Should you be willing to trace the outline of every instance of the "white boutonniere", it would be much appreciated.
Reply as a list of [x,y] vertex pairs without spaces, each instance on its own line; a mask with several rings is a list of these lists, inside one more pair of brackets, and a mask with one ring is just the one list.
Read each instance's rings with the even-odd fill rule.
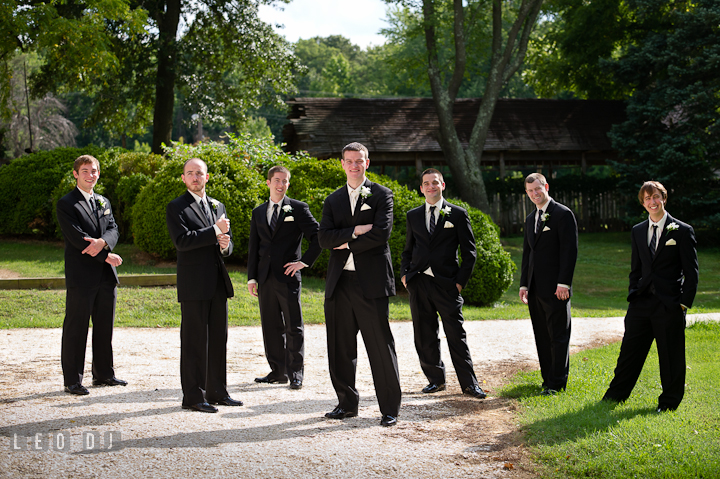
[[98,206],[99,204],[99,209],[105,209],[106,207],[106,203],[104,199],[100,197],[95,197],[96,203]]
[[672,231],[678,230],[679,229],[679,225],[676,223],[674,222],[667,226],[666,227],[666,234],[668,234]]
[[451,211],[451,210],[450,206],[446,206],[443,208],[441,208],[439,213],[443,216],[450,215]]
[[360,195],[365,199],[372,195],[370,187],[362,186],[360,188]]
[[293,209],[291,205],[284,205],[282,208],[283,211],[287,214],[293,211]]
[[217,210],[220,203],[220,202],[214,199],[210,199],[210,203],[212,208],[216,211]]
[[548,218],[549,220],[550,215],[549,213],[545,213],[541,216],[542,222],[547,222]]

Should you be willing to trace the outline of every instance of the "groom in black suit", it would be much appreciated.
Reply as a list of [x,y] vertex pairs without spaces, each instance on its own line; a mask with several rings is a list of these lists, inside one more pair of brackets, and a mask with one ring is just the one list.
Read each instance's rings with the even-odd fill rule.
[[347,184],[326,197],[318,235],[320,246],[331,250],[326,281],[325,304],[329,368],[332,383],[338,397],[338,406],[325,417],[336,419],[357,416],[360,395],[355,387],[357,352],[357,332],[362,333],[371,368],[383,426],[392,426],[396,424],[401,402],[399,374],[393,336],[389,324],[389,296],[395,296],[395,285],[388,240],[391,233],[393,218],[393,197],[392,190],[365,179],[365,172],[369,165],[368,149],[360,143],[351,143],[343,148],[341,163],[347,177]]
[[526,193],[537,209],[526,218],[519,297],[522,302],[528,305],[532,323],[543,381],[541,395],[553,395],[566,388],[569,370],[569,348],[571,328],[570,299],[572,292],[572,281],[577,258],[578,244],[577,224],[572,211],[549,196],[549,186],[543,174],[534,173],[525,178]]
[[[303,380],[304,330],[300,298],[301,288],[301,269],[313,265],[322,251],[317,240],[318,224],[312,215],[307,204],[287,197],[286,192],[290,184],[290,171],[282,166],[273,166],[268,172],[267,184],[270,190],[270,199],[253,210],[251,220],[248,259],[248,291],[258,298],[266,357],[271,369],[270,374],[254,379],[260,383],[287,383],[289,378],[291,389],[301,389]],[[308,238],[309,246],[305,254],[301,256],[302,237]]]
[[92,346],[93,354],[92,369],[94,385],[128,385],[125,381],[115,378],[113,364],[112,339],[118,280],[116,267],[122,264],[122,257],[111,252],[118,242],[119,234],[108,199],[93,191],[100,174],[100,166],[97,159],[89,155],[82,155],[74,161],[73,172],[77,187],[57,202],[57,218],[65,240],[66,311],[63,327],[61,359],[66,393],[86,396],[90,392],[82,385],[87,337],[90,318],[93,324]]
[[614,377],[603,399],[623,402],[629,397],[641,372],[654,338],[657,346],[662,392],[658,399],[657,412],[676,410],[683,398],[686,369],[685,354],[685,318],[687,309],[691,307],[697,290],[699,274],[695,235],[692,227],[674,218],[665,210],[667,191],[663,185],[655,180],[643,183],[638,195],[639,201],[649,213],[649,218],[632,228],[632,242],[631,269],[629,277],[629,307],[624,321],[625,331]]
[[[407,212],[406,245],[402,255],[401,280],[408,291],[410,307],[413,320],[415,343],[421,366],[430,383],[421,392],[434,393],[445,389],[445,367],[441,358],[438,324],[438,312],[441,317],[452,361],[463,393],[482,400],[487,396],[479,386],[475,375],[463,325],[464,319],[462,313],[463,298],[460,293],[468,283],[476,261],[475,241],[467,211],[443,199],[442,193],[445,188],[443,176],[438,170],[431,168],[422,172],[420,189],[426,199],[425,204]],[[458,247],[461,253],[462,264],[458,263]]]
[[226,349],[228,333],[228,312],[227,299],[233,296],[234,292],[223,258],[231,255],[233,248],[232,235],[224,204],[205,195],[205,188],[209,175],[204,161],[194,158],[185,163],[181,178],[187,188],[187,192],[169,203],[166,209],[166,222],[170,237],[177,250],[177,286],[178,300],[181,304],[181,381],[183,393],[182,408],[203,412],[214,413],[218,411],[212,404],[231,406],[242,406],[243,402],[230,398],[226,384]]

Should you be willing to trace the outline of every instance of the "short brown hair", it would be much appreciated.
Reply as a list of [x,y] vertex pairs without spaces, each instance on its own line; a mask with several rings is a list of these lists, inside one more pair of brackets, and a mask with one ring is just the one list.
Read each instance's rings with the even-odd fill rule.
[[541,185],[543,185],[547,184],[547,180],[546,180],[545,176],[540,173],[531,173],[525,178],[524,183],[525,184],[530,184],[536,181],[539,181]]
[[365,146],[358,142],[352,142],[345,146],[342,150],[341,156],[344,161],[344,153],[347,151],[360,151],[365,153],[365,158],[369,160],[369,154],[368,150]]
[[207,163],[203,160],[199,158],[195,157],[196,158],[191,158],[185,161],[183,165],[183,173],[184,175],[184,171],[187,164],[192,161],[198,161],[204,165],[205,166],[206,174],[208,169]]
[[91,163],[95,165],[99,172],[100,168],[99,161],[95,157],[91,155],[82,155],[76,159],[73,166],[74,171],[79,173],[79,169],[80,169],[82,165],[89,164]]
[[667,202],[667,190],[661,183],[657,181],[652,180],[644,182],[639,191],[638,196],[639,201],[641,205],[644,205],[644,197],[647,195],[652,195],[654,189],[656,189],[662,194],[663,202]]
[[422,178],[426,175],[436,174],[439,175],[441,182],[444,181],[444,177],[440,171],[434,168],[429,168],[425,170],[424,170],[421,175],[421,181],[422,183]]
[[288,175],[288,179],[290,179],[291,175],[290,171],[285,167],[281,165],[277,165],[272,167],[268,170],[267,179],[271,180],[275,173],[282,172],[280,173],[285,173]]

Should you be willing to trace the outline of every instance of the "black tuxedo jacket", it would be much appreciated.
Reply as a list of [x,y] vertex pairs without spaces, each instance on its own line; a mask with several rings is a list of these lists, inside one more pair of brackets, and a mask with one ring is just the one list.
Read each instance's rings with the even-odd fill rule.
[[[658,232],[660,236],[654,260],[651,256],[648,244],[649,219],[634,226],[632,230],[632,250],[628,302],[646,291],[653,284],[656,296],[666,305],[677,307],[681,304],[691,308],[696,293],[699,275],[699,270],[696,249],[696,241],[693,228],[687,224],[675,219],[668,213],[663,232]],[[678,225],[677,229],[668,230],[670,224]]]
[[578,244],[577,224],[572,211],[565,206],[550,199],[546,211],[549,216],[538,233],[534,233],[536,208],[526,218],[520,286],[525,286],[541,297],[549,297],[555,294],[558,283],[572,286],[573,276],[577,258]]
[[[57,202],[57,216],[65,241],[65,275],[67,288],[80,287],[84,288],[95,287],[100,285],[103,269],[107,267],[111,269],[117,284],[118,282],[116,268],[105,262],[109,254],[116,245],[119,238],[119,232],[112,213],[110,202],[104,197],[95,193],[96,201],[96,214],[92,212],[88,203],[78,187],[63,197]],[[107,244],[107,248],[102,250],[94,257],[81,252],[90,244],[83,237],[102,238]]]
[[[275,231],[271,231],[267,221],[267,210],[270,202],[264,203],[253,210],[251,221],[248,261],[248,279],[255,279],[261,284],[266,280],[271,270],[278,281],[287,283],[301,281],[301,272],[297,271],[292,277],[284,274],[285,269],[284,265],[290,262],[300,261],[310,266],[314,264],[322,251],[317,240],[318,224],[312,215],[307,204],[285,196],[282,202]],[[303,236],[309,240],[309,246],[304,255],[300,256]],[[288,207],[293,209],[287,212],[282,209]]]
[[[395,295],[395,285],[388,240],[391,234],[393,218],[393,195],[392,190],[367,180],[363,185],[371,189],[371,193],[367,198],[359,197],[355,210],[355,215],[351,215],[350,199],[346,184],[328,196],[325,201],[318,236],[320,247],[331,250],[326,281],[326,298],[331,298],[350,253],[353,252],[356,271],[363,288],[363,295],[369,299],[376,299]],[[372,230],[352,240],[354,226],[363,224],[373,224]],[[347,242],[350,249],[336,250],[332,249]]]
[[[454,288],[457,283],[464,288],[468,283],[476,261],[476,251],[475,242],[467,210],[443,200],[440,208],[450,207],[450,213],[440,214],[432,237],[426,227],[426,204],[411,210],[407,213],[406,245],[402,255],[401,276],[406,276],[406,282],[410,281],[414,275],[422,272],[431,267],[434,276],[434,280],[447,289]],[[461,253],[462,265],[458,261],[458,247]]]
[[[212,223],[208,222],[199,206],[190,192],[171,201],[166,208],[166,222],[170,236],[177,250],[177,283],[178,301],[210,300],[214,296],[219,276],[224,282],[228,298],[234,295],[233,287],[222,257],[231,255],[233,248],[232,238],[225,254],[220,250],[213,224],[223,214],[227,215],[224,205],[208,196],[208,200],[211,205],[210,212]],[[232,237],[231,230],[227,233]]]

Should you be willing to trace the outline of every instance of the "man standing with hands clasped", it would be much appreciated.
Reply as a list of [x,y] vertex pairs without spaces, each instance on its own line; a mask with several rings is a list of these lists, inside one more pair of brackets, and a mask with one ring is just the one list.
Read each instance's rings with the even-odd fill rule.
[[528,215],[525,225],[521,278],[519,295],[522,302],[528,305],[531,318],[543,381],[541,395],[553,395],[567,387],[569,369],[569,348],[571,328],[570,298],[572,294],[572,281],[577,258],[578,244],[577,224],[572,211],[565,206],[554,201],[549,195],[549,186],[543,174],[532,173],[524,181],[527,195],[536,206],[536,210]]
[[[438,311],[442,320],[452,361],[463,393],[482,400],[487,395],[479,386],[475,375],[463,325],[464,319],[462,313],[463,298],[460,293],[469,280],[476,261],[475,241],[467,211],[444,200],[442,194],[445,187],[443,176],[438,170],[431,168],[422,172],[420,189],[426,199],[425,204],[407,212],[406,246],[402,254],[402,281],[409,293],[409,301],[413,320],[415,343],[421,366],[430,383],[421,392],[434,393],[445,389],[445,367],[441,358],[438,322]],[[462,256],[462,264],[458,263],[458,247]]]
[[92,344],[93,358],[92,365],[93,385],[126,386],[127,382],[116,378],[114,374],[112,344],[118,279],[116,267],[122,265],[122,257],[111,252],[118,242],[119,234],[108,199],[93,192],[100,175],[100,166],[97,159],[89,155],[82,155],[74,161],[73,172],[77,187],[57,202],[57,216],[65,241],[66,312],[63,327],[61,358],[64,380],[65,392],[77,395],[86,395],[90,392],[82,385],[87,337],[90,318],[93,324]]
[[657,412],[671,411],[677,409],[684,395],[684,386],[686,371],[685,348],[685,319],[687,309],[691,307],[697,290],[699,271],[694,231],[691,226],[672,217],[665,209],[667,198],[667,189],[656,180],[643,183],[638,195],[639,200],[649,214],[649,218],[633,227],[631,236],[632,240],[631,269],[629,277],[629,306],[624,321],[625,331],[614,377],[603,399],[622,402],[629,397],[638,379],[654,338],[657,346],[662,392],[658,399]]
[[[322,251],[317,240],[318,224],[310,212],[306,203],[289,198],[285,193],[290,185],[290,171],[282,166],[273,166],[268,172],[267,184],[270,190],[270,199],[253,210],[250,231],[248,262],[248,291],[258,298],[266,357],[271,369],[270,374],[254,379],[259,383],[287,383],[289,378],[291,389],[301,389],[304,371],[304,331],[300,298],[301,288],[301,269],[313,265]],[[309,247],[301,258],[301,249],[303,236],[309,240]]]
[[166,223],[171,238],[177,250],[177,284],[178,300],[181,304],[181,381],[183,393],[182,408],[201,412],[214,413],[218,410],[210,404],[241,407],[243,402],[230,398],[226,385],[226,348],[228,333],[228,312],[227,299],[234,295],[233,287],[223,259],[232,253],[233,245],[230,224],[224,205],[205,194],[205,186],[209,178],[205,162],[195,157],[185,163],[181,178],[187,188],[187,192],[169,203],[166,209]]
[[338,406],[324,416],[333,420],[358,416],[359,394],[355,386],[357,354],[357,332],[361,331],[367,351],[382,419],[381,426],[395,426],[401,402],[401,392],[394,340],[389,324],[389,296],[395,296],[395,286],[388,240],[391,233],[393,217],[393,191],[364,178],[370,161],[367,148],[359,143],[351,143],[343,148],[341,163],[347,177],[347,183],[326,198],[318,235],[320,246],[331,250],[326,282],[325,305],[329,368],[332,383],[338,397]]

